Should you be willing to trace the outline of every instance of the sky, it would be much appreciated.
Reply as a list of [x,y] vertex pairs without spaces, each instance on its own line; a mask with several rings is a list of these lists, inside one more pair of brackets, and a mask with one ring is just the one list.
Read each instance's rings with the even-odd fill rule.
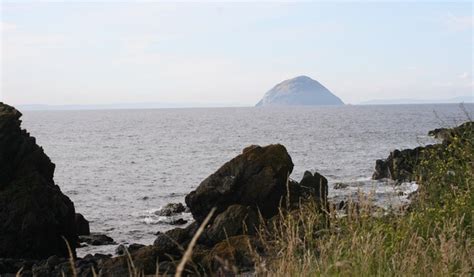
[[307,75],[319,81],[345,102],[354,104],[373,99],[413,98],[418,99],[442,99],[473,94],[473,5],[471,1],[459,2],[395,1],[375,2],[256,2],[186,2],[182,3],[143,1],[116,2],[112,1],[14,1],[0,0],[1,60],[0,75],[1,100],[10,104],[42,104],[55,105],[165,102],[170,103],[202,103],[212,105],[255,105],[265,92],[281,81],[300,75]]

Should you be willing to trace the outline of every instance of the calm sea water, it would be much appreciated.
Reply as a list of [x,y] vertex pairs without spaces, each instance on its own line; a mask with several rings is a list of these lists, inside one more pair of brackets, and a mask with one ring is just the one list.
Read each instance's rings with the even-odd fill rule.
[[[414,184],[405,184],[401,187],[395,187],[391,184],[369,181],[376,159],[386,157],[391,149],[408,148],[434,142],[426,135],[429,130],[443,126],[452,126],[467,119],[465,112],[457,105],[398,105],[389,106],[300,107],[271,109],[261,108],[162,109],[158,110],[49,111],[24,112],[23,127],[29,130],[57,166],[55,176],[56,183],[75,203],[76,211],[82,213],[91,223],[91,231],[107,233],[119,243],[152,243],[156,232],[172,228],[164,222],[168,219],[157,217],[154,212],[169,202],[184,202],[184,196],[224,163],[241,152],[244,147],[253,144],[265,145],[277,142],[285,145],[293,160],[295,168],[291,178],[299,180],[305,170],[318,171],[330,180],[330,196],[337,199],[361,190],[372,194],[376,202],[386,205],[405,201],[404,196],[398,196],[398,190],[413,191]],[[94,248],[84,248],[79,251],[79,255],[89,252],[113,252],[114,246]],[[336,181],[350,184],[346,189],[331,189]],[[474,105],[468,103],[463,107],[472,115],[474,111]]]

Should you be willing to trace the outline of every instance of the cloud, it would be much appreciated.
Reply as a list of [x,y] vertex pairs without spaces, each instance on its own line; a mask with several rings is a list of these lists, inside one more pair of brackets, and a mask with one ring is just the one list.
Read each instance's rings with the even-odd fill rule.
[[5,22],[0,21],[0,31],[3,35],[3,33],[12,32],[18,29],[16,25],[11,23]]
[[458,76],[460,79],[468,79],[470,76],[471,75],[467,72],[464,72]]
[[474,17],[471,15],[455,15],[451,13],[449,13],[444,19],[445,23],[447,24],[449,28],[455,31],[463,31],[471,29],[474,27]]

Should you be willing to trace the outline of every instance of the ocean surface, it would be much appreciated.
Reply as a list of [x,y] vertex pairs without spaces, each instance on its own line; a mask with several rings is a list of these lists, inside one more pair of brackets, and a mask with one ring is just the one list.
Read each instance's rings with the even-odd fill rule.
[[[465,103],[464,108],[454,104],[440,105],[347,106],[337,107],[247,108],[218,108],[130,110],[64,111],[24,111],[23,125],[37,140],[56,165],[55,180],[65,194],[73,200],[77,212],[81,213],[90,221],[91,231],[105,233],[115,239],[118,244],[137,243],[152,244],[156,232],[175,227],[168,224],[171,219],[158,216],[154,213],[169,202],[184,202],[184,197],[224,163],[240,153],[244,147],[253,144],[264,145],[278,143],[285,145],[295,165],[291,178],[299,181],[305,170],[317,171],[329,179],[329,195],[335,201],[362,192],[369,194],[378,205],[385,206],[398,205],[407,201],[406,195],[416,189],[416,184],[408,183],[396,187],[392,182],[376,182],[370,180],[376,159],[386,158],[391,150],[415,147],[436,142],[426,134],[430,129],[453,126],[461,123],[474,114],[474,105]],[[115,246],[87,247],[78,250],[79,256],[89,253],[114,253]],[[335,183],[344,183],[348,187],[341,189],[333,189]],[[190,220],[190,213],[178,216]]]

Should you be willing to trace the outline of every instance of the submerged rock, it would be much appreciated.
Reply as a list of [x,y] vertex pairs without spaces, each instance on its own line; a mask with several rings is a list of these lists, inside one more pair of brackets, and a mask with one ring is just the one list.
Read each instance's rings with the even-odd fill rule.
[[114,240],[110,237],[104,234],[96,233],[91,233],[90,235],[84,236],[79,236],[79,241],[87,244],[96,246],[103,245],[110,245],[115,244]]
[[185,212],[186,208],[185,207],[182,203],[169,203],[161,209],[155,213],[156,215],[161,216],[170,216],[184,212]]
[[63,236],[68,242],[74,255],[77,240],[74,205],[70,199],[62,193],[60,189],[54,182],[53,178],[55,166],[44,152],[42,148],[36,144],[35,138],[31,137],[27,131],[20,128],[22,113],[11,107],[0,102],[0,256],[12,258],[46,258],[53,255],[68,257],[69,253]]
[[342,183],[338,182],[340,183],[335,183],[333,187],[335,189],[344,189],[348,187],[350,185],[346,183]]
[[268,218],[276,214],[281,200],[285,196],[286,188],[286,182],[293,169],[293,163],[284,146],[277,144],[264,147],[256,146],[244,149],[243,153],[225,164],[217,171],[202,182],[197,189],[186,196],[185,200],[187,205],[190,209],[193,216],[198,222],[202,222],[214,206],[217,208],[216,215],[227,209],[230,205],[237,204],[258,208],[261,213],[264,217]]
[[173,220],[168,223],[171,225],[183,225],[187,223],[188,221],[184,219],[180,218],[179,219]]

